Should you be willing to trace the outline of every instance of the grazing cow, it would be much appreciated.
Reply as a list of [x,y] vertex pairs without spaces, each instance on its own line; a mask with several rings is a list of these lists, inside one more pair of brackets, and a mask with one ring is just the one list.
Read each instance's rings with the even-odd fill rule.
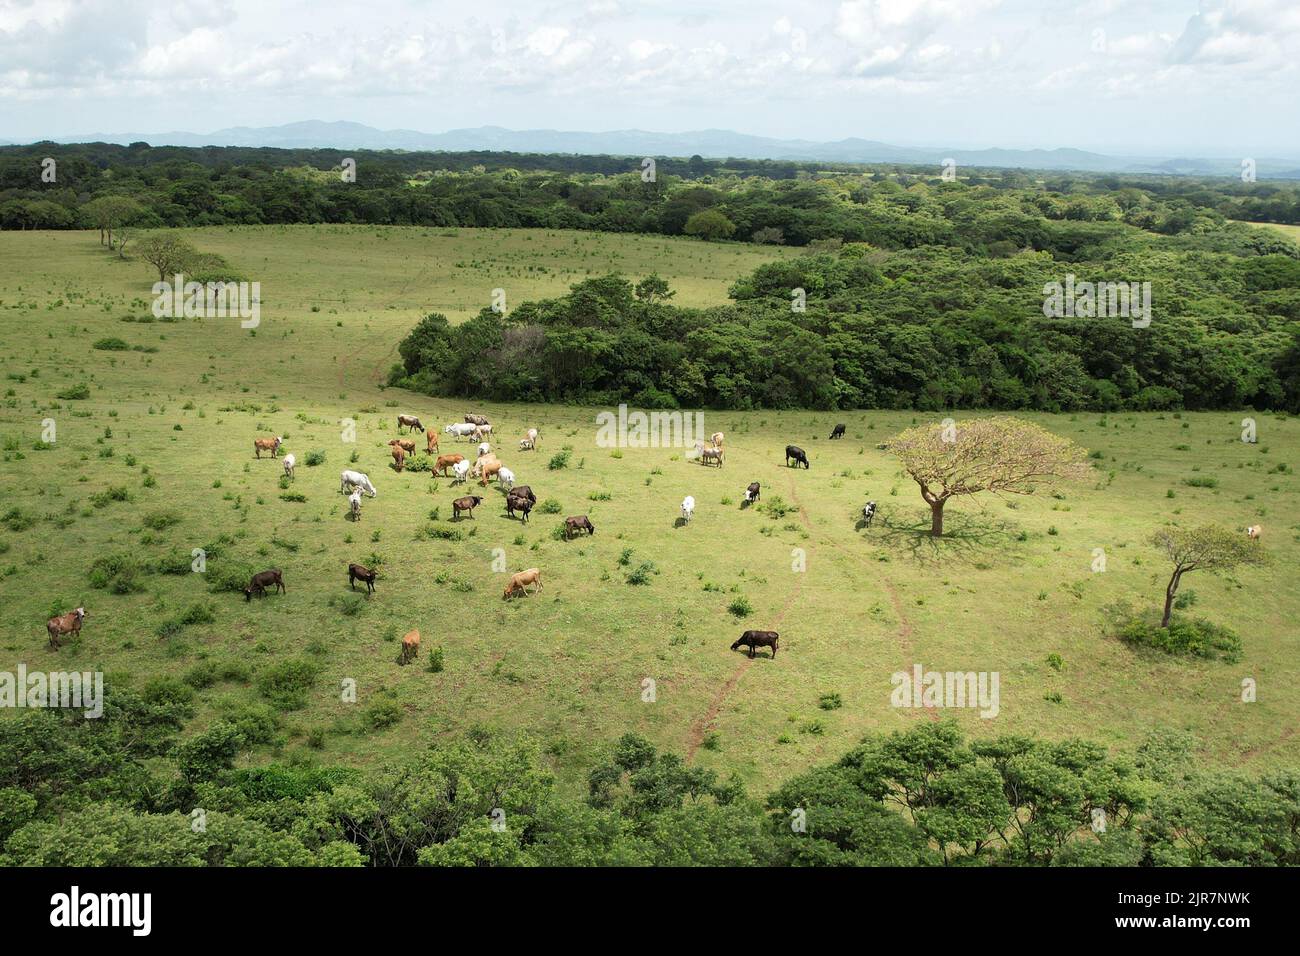
[[351,490],[350,486],[356,486],[363,490],[371,497],[377,497],[377,492],[366,474],[350,470],[343,470],[341,474],[341,491],[349,494]]
[[349,515],[353,521],[359,521],[361,517],[361,495],[360,488],[352,492],[349,497]]
[[715,448],[721,448],[724,440],[724,433],[720,432],[716,432],[711,435],[710,440]]
[[491,445],[487,441],[479,443],[477,450],[477,457],[482,457],[491,453]]
[[731,646],[732,652],[742,645],[748,645],[749,649],[748,656],[752,659],[755,655],[755,648],[762,646],[770,648],[772,660],[777,654],[779,633],[774,631],[747,630]]
[[444,432],[452,435],[458,438],[466,437],[472,434],[478,426],[467,423],[454,423],[446,426]]
[[516,591],[521,591],[526,596],[530,596],[527,586],[531,584],[536,584],[536,591],[540,591],[542,587],[539,569],[534,568],[513,574],[510,578],[502,598],[507,599]]
[[535,447],[539,439],[539,430],[536,428],[530,428],[526,433],[526,438],[531,442],[533,447]]
[[513,496],[527,498],[532,504],[536,504],[537,499],[530,486],[522,485],[512,489],[510,493]]
[[876,502],[870,501],[862,508],[862,513],[865,527],[870,527],[876,511]]
[[507,512],[512,519],[515,515],[515,511],[520,511],[523,516],[522,520],[527,523],[529,515],[534,505],[533,501],[526,497],[516,495],[512,493],[507,496],[506,503]]
[[486,487],[491,477],[499,474],[503,466],[501,462],[497,461],[491,461],[481,466],[480,472],[481,475],[480,482],[482,486]]
[[417,657],[420,644],[420,635],[418,629],[414,629],[403,636],[401,655],[398,663],[404,665]]
[[519,442],[519,451],[530,450],[535,450],[535,441],[529,438],[522,438]]
[[420,430],[423,434],[426,430],[418,418],[411,415],[399,414],[397,418],[398,431],[405,427],[411,430]]
[[495,454],[489,453],[489,454],[476,459],[471,472],[473,476],[478,477],[486,467],[493,465],[499,466],[500,462]]
[[744,495],[744,500],[751,504],[759,500],[760,496],[760,483],[756,481],[749,484]]
[[574,535],[586,529],[589,535],[594,535],[594,527],[586,515],[567,517],[565,518],[564,534],[566,541]]
[[466,459],[455,463],[452,467],[453,475],[453,483],[463,483],[466,479],[469,473],[471,465]]
[[283,464],[285,475],[291,479],[295,477],[296,458],[294,454],[290,453],[283,459]]
[[693,515],[695,507],[695,499],[688,495],[682,500],[681,509],[682,516],[685,522],[689,522]]
[[832,440],[844,437],[846,430],[846,425],[842,423],[838,423],[833,428],[830,438]]
[[408,454],[414,454],[416,449],[416,445],[414,441],[406,439],[393,439],[388,442],[389,447],[400,447]]
[[498,480],[501,485],[505,486],[508,492],[513,488],[515,477],[514,473],[508,467],[502,466],[497,473]]
[[483,416],[475,414],[466,414],[463,419],[466,423],[478,426],[484,426],[490,424],[488,419]]
[[406,452],[401,446],[393,446],[391,450],[392,456],[394,460],[394,466],[397,471],[401,472],[405,465]]
[[275,584],[276,594],[282,591],[287,592],[279,569],[270,569],[253,575],[248,586],[244,590],[246,601],[249,601],[255,592],[260,597],[264,597],[266,588],[271,584]]
[[720,469],[723,465],[724,454],[722,449],[717,447],[707,447],[702,449],[700,457],[701,464],[706,466],[712,462],[716,463]]
[[792,459],[796,466],[801,461],[806,469],[810,467],[806,453],[799,446],[787,445],[785,451],[785,464],[789,466]]
[[426,433],[426,441],[427,445],[426,454],[433,454],[438,450],[439,440],[437,433],[429,429]]
[[50,645],[56,649],[60,647],[59,637],[69,634],[75,634],[79,636],[84,618],[86,613],[84,607],[79,607],[68,613],[50,618],[47,622],[47,629]]
[[1262,526],[1258,525],[1247,526],[1245,530],[1248,537],[1255,540],[1259,539],[1262,531]]
[[464,456],[457,454],[439,455],[435,463],[434,474],[442,473],[445,477],[446,473],[446,469],[459,463],[465,461]]
[[462,511],[468,511],[472,519],[473,517],[473,509],[479,505],[484,499],[480,496],[475,495],[471,495],[455,499],[452,504],[453,508],[453,520],[459,520]]
[[255,456],[259,459],[261,451],[269,451],[273,458],[277,456],[279,448],[283,440],[280,436],[268,439],[254,439]]
[[481,441],[492,434],[492,426],[489,424],[477,425],[471,435],[472,439],[476,441]]
[[355,580],[361,580],[368,585],[368,594],[375,592],[375,581],[377,576],[377,572],[355,563],[350,563],[348,569],[349,583],[351,588],[355,589]]

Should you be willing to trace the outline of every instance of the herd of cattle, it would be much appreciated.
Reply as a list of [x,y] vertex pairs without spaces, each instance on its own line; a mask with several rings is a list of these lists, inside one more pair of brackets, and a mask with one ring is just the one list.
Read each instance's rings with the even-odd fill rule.
[[[526,523],[538,500],[529,485],[515,485],[515,474],[492,453],[493,426],[485,416],[466,413],[464,422],[448,424],[442,434],[477,443],[477,453],[472,463],[459,453],[439,454],[439,434],[426,428],[417,416],[401,414],[396,419],[398,433],[422,432],[426,438],[426,455],[435,456],[433,475],[452,477],[454,485],[474,476],[484,488],[493,477],[506,492],[505,505],[507,514]],[[340,491],[348,496],[348,518],[360,521],[363,495],[376,499],[378,493],[368,474],[347,468],[341,472]],[[51,646],[58,649],[61,637],[79,633],[86,615],[84,606],[48,620],[47,625]],[[254,596],[264,597],[269,587],[277,593],[287,593],[280,568],[255,573],[243,593],[247,602]],[[528,596],[541,590],[541,573],[537,567],[511,574],[502,599],[518,594]],[[703,465],[724,466],[724,434],[719,432],[712,434],[708,443],[696,441],[693,456]],[[748,646],[752,658],[757,647],[769,647],[774,659],[778,644],[778,632],[746,630],[730,649]],[[394,470],[402,472],[417,446],[409,437],[389,440]],[[366,585],[367,595],[375,593],[376,571],[356,563],[348,564],[348,587],[355,589],[358,580]],[[565,517],[562,536],[567,540],[583,533],[594,536],[595,528],[587,515]],[[475,510],[485,499],[480,495],[466,495],[452,501],[453,521],[466,514],[472,519]],[[261,459],[263,451],[277,459],[284,440],[282,436],[253,439],[255,458]],[[418,629],[403,636],[401,664],[417,656],[420,639]],[[801,447],[790,445],[785,448],[785,464],[810,468],[807,455]],[[520,452],[538,449],[539,429],[529,428],[517,443]],[[695,512],[695,498],[688,494],[681,503],[682,524],[689,523]],[[296,457],[288,452],[282,459],[284,476],[290,481],[296,479]],[[760,484],[756,480],[747,486],[743,498],[745,507],[760,500]],[[862,511],[865,526],[869,527],[877,509],[873,500]],[[830,439],[843,437],[846,425],[836,424]],[[1257,538],[1258,527],[1247,531]]]

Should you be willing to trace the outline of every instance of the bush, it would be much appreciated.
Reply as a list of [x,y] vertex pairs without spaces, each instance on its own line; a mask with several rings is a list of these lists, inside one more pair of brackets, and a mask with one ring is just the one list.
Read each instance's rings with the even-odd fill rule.
[[1243,645],[1240,637],[1230,629],[1201,618],[1186,618],[1174,615],[1167,628],[1160,627],[1157,614],[1139,615],[1131,614],[1119,616],[1115,630],[1116,637],[1130,646],[1154,649],[1170,655],[1185,656],[1235,663],[1242,659]]
[[180,522],[182,518],[179,514],[169,511],[158,511],[147,514],[143,519],[143,525],[153,531],[162,531]]
[[37,523],[36,516],[16,506],[10,508],[5,514],[2,520],[5,525],[10,531],[17,532],[25,531]]
[[365,720],[373,729],[382,730],[395,724],[403,718],[404,712],[399,702],[390,694],[381,692],[375,695],[364,711]]
[[741,596],[734,599],[728,606],[728,611],[735,616],[739,618],[743,618],[749,616],[753,610],[751,605],[745,597]]
[[98,340],[93,343],[93,348],[98,350],[119,351],[129,350],[130,346],[126,341],[118,337],[106,337]]
[[216,619],[211,606],[203,603],[195,603],[183,613],[162,623],[157,630],[158,636],[163,638],[173,636],[188,626],[192,625],[213,623]]
[[101,556],[93,562],[88,573],[88,581],[92,587],[107,590],[114,594],[124,594],[137,593],[144,590],[144,583],[139,579],[143,576],[144,570],[137,559],[130,553]]
[[305,706],[307,693],[319,674],[319,666],[310,660],[302,659],[292,659],[273,664],[258,675],[257,683],[260,694],[280,710],[295,710]]
[[131,496],[127,488],[120,486],[113,486],[103,491],[94,493],[90,497],[91,503],[97,508],[103,508],[113,502],[122,502],[131,500]]
[[318,449],[312,451],[307,454],[304,460],[304,464],[309,467],[315,467],[324,464],[326,460],[326,455],[324,451]]
[[90,389],[88,384],[80,383],[57,393],[57,397],[64,400],[86,400],[90,398]]
[[1215,488],[1219,484],[1218,479],[1206,476],[1194,476],[1183,481],[1184,484],[1192,487],[1209,488]]
[[627,583],[634,585],[645,585],[650,583],[652,575],[659,573],[655,565],[651,562],[646,561],[642,563],[627,576]]
[[550,458],[548,465],[548,470],[559,470],[568,467],[571,456],[571,449],[567,446]]
[[431,649],[428,659],[426,670],[431,673],[439,673],[443,671],[445,667],[443,647],[439,646]]
[[560,502],[553,498],[548,498],[538,506],[537,511],[542,514],[558,514],[563,510]]

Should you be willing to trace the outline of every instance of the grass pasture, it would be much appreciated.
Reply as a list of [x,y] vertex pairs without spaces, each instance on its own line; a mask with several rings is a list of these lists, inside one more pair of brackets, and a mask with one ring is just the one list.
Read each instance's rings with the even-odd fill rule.
[[[664,275],[687,306],[722,302],[732,280],[785,249],[589,233],[321,226],[190,229],[198,248],[223,254],[263,287],[262,325],[252,334],[233,321],[123,322],[149,315],[150,267],[108,254],[90,233],[0,232],[0,342],[4,517],[0,525],[0,669],[98,669],[138,687],[163,674],[198,683],[196,729],[224,710],[264,703],[258,676],[284,660],[309,660],[317,671],[302,707],[282,713],[276,742],[251,757],[379,765],[429,740],[483,726],[528,729],[544,741],[558,778],[577,788],[599,747],[629,729],[762,789],[848,748],[865,732],[930,719],[925,712],[890,707],[891,673],[912,667],[1000,672],[1002,702],[996,720],[955,712],[968,735],[1081,736],[1129,750],[1151,729],[1169,725],[1197,734],[1206,763],[1256,769],[1297,762],[1300,724],[1296,494],[1300,425],[1287,417],[1258,414],[1258,444],[1240,441],[1242,413],[1025,416],[1099,454],[1094,480],[1053,495],[954,502],[947,509],[950,538],[936,544],[922,534],[929,512],[878,442],[925,417],[916,412],[704,412],[705,432],[726,432],[726,466],[706,469],[672,448],[598,448],[594,410],[440,400],[378,387],[403,333],[428,310],[466,318],[501,287],[512,305],[607,271]],[[1168,572],[1146,537],[1167,521],[1263,525],[1272,565],[1231,576],[1188,575],[1194,613],[1234,628],[1246,643],[1241,663],[1202,662],[1135,652],[1103,634],[1101,608],[1117,600],[1157,604]],[[399,411],[439,428],[474,409],[493,419],[501,459],[560,512],[511,522],[494,487],[473,520],[450,521],[455,487],[422,471],[393,472],[387,446]],[[219,543],[203,574],[143,572],[119,594],[91,586],[90,567],[102,556],[125,555],[147,566]],[[252,600],[211,588],[228,566],[283,569],[288,594]],[[89,612],[81,639],[56,655],[46,648],[45,618],[81,603]],[[345,466],[369,472],[380,492],[351,523],[337,481]],[[297,479],[282,490],[279,462],[252,458],[252,438],[278,433],[298,459]],[[545,588],[533,598],[502,601],[501,553],[509,570],[540,567]],[[782,631],[775,661],[727,650],[744,627]],[[348,592],[346,564],[382,559],[377,595]],[[565,543],[553,534],[565,515],[587,513],[597,534]],[[399,636],[414,626],[424,635],[420,661],[398,667]],[[811,470],[784,469],[780,453],[788,442],[809,450]],[[197,604],[211,609],[212,620],[159,631]],[[388,727],[372,715],[376,698],[396,701],[402,718]],[[518,453],[513,444],[530,425],[542,429],[538,452]],[[880,505],[874,527],[858,529],[858,510],[870,496]],[[683,495],[697,498],[696,519],[684,528],[675,522]],[[745,485],[762,482],[761,507],[740,508]],[[1241,703],[1242,679],[1258,681],[1258,702]],[[61,400],[58,393],[84,381],[89,399]],[[826,440],[836,420],[849,425],[844,441]],[[356,442],[344,441],[342,418],[356,420]],[[446,662],[439,674],[425,667],[436,647]],[[58,429],[49,448],[40,440],[46,418]],[[1092,572],[1096,548],[1106,552],[1106,573]],[[742,598],[753,609],[743,619],[727,609]],[[342,699],[346,680],[356,681],[357,703]],[[654,680],[654,703],[642,700],[645,679]],[[472,451],[443,434],[443,450]],[[568,445],[568,467],[547,466]],[[117,336],[127,350],[93,347]],[[648,584],[626,581],[642,565]]]

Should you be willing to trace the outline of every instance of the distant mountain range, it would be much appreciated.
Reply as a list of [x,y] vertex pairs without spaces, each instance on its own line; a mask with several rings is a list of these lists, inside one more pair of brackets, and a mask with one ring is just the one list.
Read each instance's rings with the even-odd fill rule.
[[[769,138],[716,129],[676,133],[659,133],[636,130],[589,132],[548,130],[513,130],[493,126],[428,133],[405,129],[383,130],[352,122],[305,121],[270,127],[233,127],[205,134],[187,132],[95,134],[54,139],[59,143],[104,142],[125,144],[144,141],[151,145],[358,149],[421,151],[465,151],[478,150],[565,154],[734,158],[833,162],[938,165],[950,158],[960,166],[1182,175],[1240,175],[1241,158],[1111,156],[1073,148],[1017,150],[996,148],[977,150],[936,147],[904,147],[854,137],[831,142]],[[1259,178],[1300,178],[1300,159],[1254,157]]]

